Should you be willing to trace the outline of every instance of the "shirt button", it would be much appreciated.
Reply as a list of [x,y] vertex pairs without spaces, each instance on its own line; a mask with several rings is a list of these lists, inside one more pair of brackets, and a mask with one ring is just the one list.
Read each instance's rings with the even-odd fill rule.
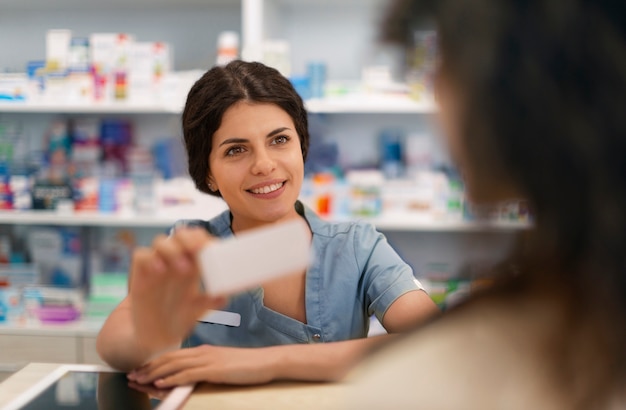
[[314,341],[315,342],[319,342],[321,338],[321,335],[317,333],[312,336]]

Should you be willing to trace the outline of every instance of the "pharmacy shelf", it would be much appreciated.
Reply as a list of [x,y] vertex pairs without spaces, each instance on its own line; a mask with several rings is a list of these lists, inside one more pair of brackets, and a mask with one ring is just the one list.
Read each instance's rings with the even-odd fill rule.
[[310,99],[305,102],[307,110],[311,113],[326,113],[330,114],[355,113],[374,113],[392,114],[396,113],[401,114],[428,114],[437,112],[437,107],[434,103],[426,101],[422,102],[416,101],[411,99],[407,96],[402,95],[396,96],[391,96],[375,94],[352,94],[347,96],[330,97],[322,99]]
[[[398,114],[425,114],[434,113],[438,110],[435,104],[427,102],[418,102],[404,96],[356,95],[337,97],[331,97],[323,99],[312,99],[305,101],[306,108],[310,113],[319,114],[365,113]],[[74,103],[13,102],[0,102],[0,113],[43,113],[66,114],[182,114],[183,104],[162,104],[131,102]]]
[[33,102],[2,102],[0,105],[0,113],[43,113],[66,114],[178,114],[182,112],[182,104],[172,104],[170,105],[162,104],[131,102],[113,102],[91,103],[59,103],[55,104],[51,103]]
[[0,323],[0,335],[41,336],[69,336],[73,337],[77,336],[96,337],[104,322],[104,318],[84,318],[76,321],[66,322],[62,322],[54,324],[46,324],[37,322],[25,324],[11,323]]
[[470,221],[458,219],[447,219],[446,217],[434,218],[429,215],[422,215],[415,213],[404,213],[402,214],[386,214],[376,217],[365,219],[375,225],[379,230],[388,231],[427,232],[472,232],[495,231],[513,231],[530,229],[533,225],[529,222],[523,221],[490,220],[478,221]]
[[[43,225],[74,226],[102,226],[167,228],[180,219],[209,219],[222,211],[225,207],[216,207],[212,209],[194,207],[159,211],[155,214],[135,213],[62,212],[50,211],[0,211],[0,224]],[[370,218],[359,218],[373,224],[381,231],[434,232],[466,232],[523,230],[531,227],[531,223],[514,221],[486,221],[482,222],[472,221],[437,219],[424,215],[405,213],[407,214],[391,214]]]
[[[162,213],[151,214],[130,212],[126,213],[71,212],[43,211],[0,211],[0,224],[41,225],[72,226],[88,226],[101,227],[105,226],[120,227],[143,227],[166,228],[171,227],[174,222],[181,219],[188,219],[198,217],[193,214],[177,211],[166,214]],[[205,211],[202,219],[206,219],[218,213],[217,212]]]
[[99,10],[103,9],[108,10],[112,8],[124,10],[145,7],[175,8],[176,7],[196,7],[219,6],[240,5],[240,0],[135,0],[131,1],[125,0],[109,0],[105,2],[77,0],[59,0],[52,2],[45,0],[2,0],[0,5],[2,9],[9,10],[28,10],[39,11],[51,9],[53,10],[66,9],[87,8],[90,10]]

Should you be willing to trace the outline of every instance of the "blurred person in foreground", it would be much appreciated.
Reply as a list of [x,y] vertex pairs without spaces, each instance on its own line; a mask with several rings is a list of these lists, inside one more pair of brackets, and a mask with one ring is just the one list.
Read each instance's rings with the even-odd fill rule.
[[521,196],[529,200],[535,217],[534,227],[520,237],[519,244],[502,265],[498,284],[447,312],[437,320],[373,353],[370,357],[350,374],[355,390],[351,396],[355,408],[494,409],[626,409],[626,105],[626,1],[586,1],[440,0],[436,1],[396,1],[390,9],[383,28],[384,37],[408,46],[411,30],[429,14],[437,23],[440,57],[435,86],[441,121],[450,153],[464,177],[471,202],[486,205]]

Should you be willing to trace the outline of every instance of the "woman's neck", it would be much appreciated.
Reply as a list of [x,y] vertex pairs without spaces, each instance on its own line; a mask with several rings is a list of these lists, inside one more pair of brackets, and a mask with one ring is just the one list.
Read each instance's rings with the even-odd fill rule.
[[230,219],[231,217],[231,229],[234,234],[240,233],[249,230],[254,229],[273,224],[283,222],[297,218],[304,217],[298,213],[294,207],[292,211],[279,218],[271,220],[263,220],[251,219],[235,215],[231,212]]

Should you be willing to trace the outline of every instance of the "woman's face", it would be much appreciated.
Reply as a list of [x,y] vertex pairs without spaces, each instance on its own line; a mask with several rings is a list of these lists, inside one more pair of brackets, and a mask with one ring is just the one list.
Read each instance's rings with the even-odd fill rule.
[[233,105],[224,113],[220,127],[213,135],[212,148],[209,158],[209,170],[208,180],[214,189],[218,189],[228,205],[233,216],[232,229],[238,231],[293,218],[298,216],[294,207],[302,185],[304,173],[304,162],[299,138],[292,119],[286,112],[274,104],[266,103],[250,103],[242,101]]

